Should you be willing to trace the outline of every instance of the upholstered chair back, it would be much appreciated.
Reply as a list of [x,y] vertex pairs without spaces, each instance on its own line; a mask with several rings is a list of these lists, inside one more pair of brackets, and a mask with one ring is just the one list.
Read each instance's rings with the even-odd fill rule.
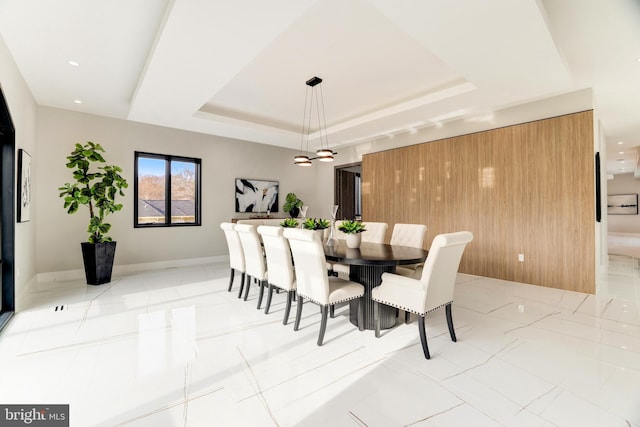
[[295,269],[296,281],[296,285],[298,294],[321,305],[325,305],[329,304],[329,283],[327,273],[324,251],[320,234],[309,230],[286,228],[283,235],[288,239],[292,251]]
[[425,235],[427,228],[424,224],[408,224],[396,223],[394,226],[390,242],[391,245],[396,245],[419,248],[423,248]]
[[230,268],[237,270],[241,272],[245,272],[245,258],[241,242],[237,232],[234,230],[235,224],[226,222],[219,225],[224,232],[228,247],[230,259]]
[[380,222],[364,222],[365,227],[366,231],[362,233],[361,241],[371,243],[384,243],[388,224]]
[[453,301],[454,287],[457,273],[461,259],[466,246],[473,238],[472,233],[467,231],[458,232],[438,235],[433,239],[424,267],[422,276],[420,280],[426,292],[426,297],[424,311],[427,312]]
[[270,283],[282,289],[289,290],[295,289],[295,277],[290,246],[288,241],[283,235],[283,228],[278,226],[259,226],[257,230],[262,239],[266,256],[268,279]]
[[246,269],[246,274],[258,280],[266,280],[266,265],[259,236],[255,225],[241,224],[236,224],[234,228],[237,231],[241,241],[245,257]]

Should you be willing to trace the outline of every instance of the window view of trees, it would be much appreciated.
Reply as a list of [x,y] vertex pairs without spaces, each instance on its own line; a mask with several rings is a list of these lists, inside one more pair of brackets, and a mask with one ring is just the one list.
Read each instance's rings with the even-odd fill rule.
[[[199,172],[200,160],[161,155],[142,153],[136,153],[136,161],[137,169],[135,187],[137,202],[136,226],[151,225],[193,224],[199,225]],[[169,170],[170,176],[166,177]]]

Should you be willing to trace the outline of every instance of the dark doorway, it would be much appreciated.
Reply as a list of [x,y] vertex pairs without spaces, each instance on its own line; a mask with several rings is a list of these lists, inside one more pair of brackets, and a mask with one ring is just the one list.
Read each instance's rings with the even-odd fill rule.
[[361,219],[361,163],[353,163],[355,164],[343,165],[335,168],[335,190],[334,195],[335,203],[339,206],[336,218],[341,219]]
[[14,191],[15,185],[14,173],[15,147],[15,131],[4,96],[0,87],[0,213],[0,263],[1,271],[0,278],[1,282],[0,303],[0,329],[1,331],[13,314],[15,309],[14,265],[15,227],[14,209],[15,203],[15,195]]

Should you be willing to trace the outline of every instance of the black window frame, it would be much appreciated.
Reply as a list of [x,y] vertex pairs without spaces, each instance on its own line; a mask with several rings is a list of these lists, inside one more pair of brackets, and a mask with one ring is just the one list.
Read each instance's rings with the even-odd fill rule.
[[[201,226],[201,159],[189,157],[136,151],[134,153],[134,228],[176,227],[180,227]],[[162,160],[165,160],[165,223],[152,223],[138,224],[138,161],[139,157]],[[195,221],[187,223],[171,223],[171,165],[173,161],[193,163],[195,166],[195,175],[196,173],[195,183],[196,187],[195,192],[196,197],[195,204]]]

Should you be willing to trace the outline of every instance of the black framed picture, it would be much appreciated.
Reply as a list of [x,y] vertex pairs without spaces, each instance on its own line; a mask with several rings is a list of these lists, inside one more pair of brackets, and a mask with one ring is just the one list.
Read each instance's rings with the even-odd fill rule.
[[608,195],[607,200],[607,213],[610,215],[638,215],[638,194],[620,194],[618,195]]
[[24,150],[20,148],[18,159],[18,195],[17,212],[18,222],[26,222],[30,220],[31,200],[31,156]]
[[267,213],[278,212],[279,181],[272,181],[251,179],[235,178],[235,212],[248,213]]

